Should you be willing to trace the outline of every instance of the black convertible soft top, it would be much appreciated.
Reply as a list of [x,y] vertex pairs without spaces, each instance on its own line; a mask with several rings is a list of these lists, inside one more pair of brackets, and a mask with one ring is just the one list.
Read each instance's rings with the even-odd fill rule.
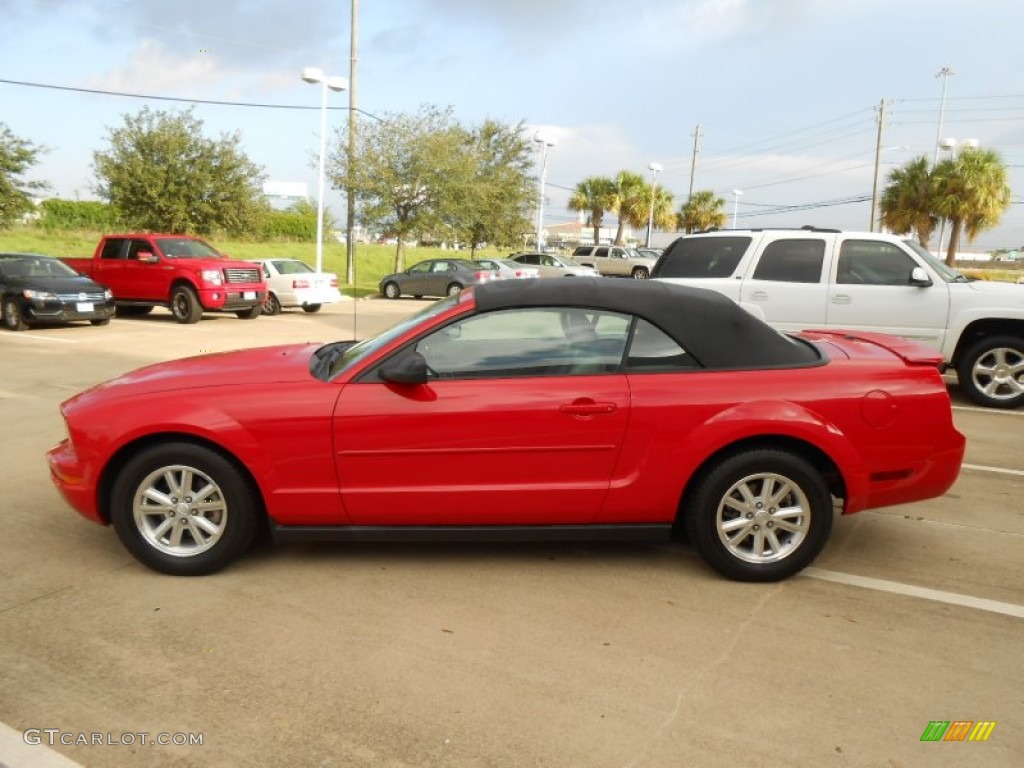
[[644,318],[668,334],[707,368],[759,368],[803,366],[822,362],[821,354],[812,346],[784,335],[750,314],[725,296],[710,290],[655,281],[644,281],[599,277],[558,278],[506,280],[486,283],[473,288],[477,309],[483,311],[521,307],[553,306],[600,309],[631,314]]

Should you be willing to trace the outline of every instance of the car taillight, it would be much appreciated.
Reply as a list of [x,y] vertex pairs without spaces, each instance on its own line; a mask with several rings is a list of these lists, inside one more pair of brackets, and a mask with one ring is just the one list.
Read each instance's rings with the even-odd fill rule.
[[292,282],[293,289],[307,288],[311,287],[309,281],[305,279],[294,279]]
[[339,287],[338,286],[338,281],[337,277],[333,277],[330,281],[330,287],[335,288]]
[[481,282],[487,281],[493,279],[494,275],[492,272],[486,271],[479,271],[475,273],[475,278]]
[[524,278],[528,276],[528,273],[524,270],[516,270],[515,273],[515,277],[518,278]]

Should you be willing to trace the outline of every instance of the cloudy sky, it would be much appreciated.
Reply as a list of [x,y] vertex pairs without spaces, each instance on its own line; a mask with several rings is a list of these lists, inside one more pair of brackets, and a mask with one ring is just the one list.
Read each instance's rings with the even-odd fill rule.
[[[426,103],[450,107],[467,126],[489,118],[546,130],[559,140],[549,154],[547,224],[572,219],[564,206],[570,188],[587,175],[613,175],[622,168],[644,173],[652,160],[665,166],[658,179],[682,202],[689,192],[695,128],[702,132],[693,188],[714,190],[739,212],[739,225],[868,228],[879,103],[886,101],[881,174],[917,155],[934,155],[944,81],[935,72],[950,66],[941,136],[973,140],[998,151],[1010,169],[1014,202],[998,228],[978,238],[980,248],[1024,246],[1024,3],[1015,0],[646,0],[642,4],[601,0],[364,0],[359,4],[358,107],[374,114],[414,111]],[[93,197],[92,151],[105,148],[109,129],[144,106],[186,110],[189,98],[306,108],[198,105],[194,109],[210,136],[239,131],[245,152],[275,181],[305,182],[315,192],[319,92],[298,77],[305,65],[348,76],[351,20],[349,2],[323,0],[0,0],[0,123],[49,150],[33,173],[62,197]],[[93,93],[89,90],[175,99],[157,100]],[[347,107],[347,94],[331,94],[331,106]],[[332,126],[344,125],[345,111],[330,111]],[[332,194],[327,203],[340,214],[341,199]]]

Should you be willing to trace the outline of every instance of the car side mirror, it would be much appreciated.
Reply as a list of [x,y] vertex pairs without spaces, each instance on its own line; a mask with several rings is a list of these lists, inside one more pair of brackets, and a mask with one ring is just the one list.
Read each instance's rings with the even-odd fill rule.
[[411,352],[391,359],[382,364],[378,370],[379,377],[384,381],[397,384],[416,385],[427,383],[429,378],[427,362],[421,353]]
[[158,263],[159,259],[153,252],[140,251],[137,255],[138,261],[141,263],[153,264]]
[[921,267],[914,267],[911,273],[909,282],[912,286],[925,287],[932,285],[932,281],[925,270]]

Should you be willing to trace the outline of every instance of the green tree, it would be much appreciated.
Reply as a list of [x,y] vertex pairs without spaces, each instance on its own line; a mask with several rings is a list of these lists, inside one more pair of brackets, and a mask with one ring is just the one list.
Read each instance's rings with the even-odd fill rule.
[[630,171],[623,170],[618,173],[614,180],[615,190],[611,210],[617,215],[618,221],[614,244],[623,245],[623,234],[626,223],[634,227],[641,226],[646,223],[649,199],[649,188],[641,175]]
[[702,190],[693,193],[692,197],[685,203],[681,207],[678,217],[677,229],[681,228],[687,233],[725,227],[727,220],[727,215],[724,210],[725,200],[710,190]]
[[928,159],[922,155],[888,173],[887,184],[880,197],[879,204],[882,224],[891,231],[901,233],[912,232],[922,246],[927,249],[932,233],[940,220],[936,212],[934,182]]
[[33,210],[33,192],[45,190],[47,186],[44,182],[23,180],[23,176],[38,160],[39,156],[45,149],[15,135],[6,124],[0,123],[0,228],[6,228],[17,222],[27,213]]
[[140,229],[205,235],[217,231],[238,234],[257,230],[267,207],[261,192],[263,169],[252,163],[241,150],[239,134],[223,135],[217,141],[205,138],[202,132],[203,123],[189,111],[173,114],[144,107],[137,115],[125,115],[123,125],[109,130],[107,150],[94,152],[94,169],[97,179],[96,193],[112,205],[126,226]]
[[932,171],[934,195],[933,201],[935,213],[949,220],[951,232],[946,257],[946,264],[953,264],[961,235],[966,233],[969,243],[981,232],[997,225],[1002,215],[1010,205],[1011,190],[1007,181],[1007,170],[998,153],[992,150],[968,147],[959,152],[956,157],[941,161]]
[[568,201],[568,210],[576,212],[585,212],[587,216],[587,222],[593,229],[594,244],[600,243],[600,230],[603,226],[604,212],[613,210],[616,205],[616,185],[614,181],[606,177],[588,177],[577,184]]
[[446,213],[459,240],[470,245],[473,257],[479,245],[487,242],[506,247],[521,242],[522,234],[530,229],[529,213],[536,202],[535,187],[530,175],[534,162],[531,144],[521,124],[511,127],[489,119],[470,134],[468,148],[473,160],[473,174],[468,187],[455,191],[449,202]]
[[[474,177],[474,155],[466,150],[472,142],[469,134],[453,118],[451,109],[423,105],[417,114],[389,114],[379,121],[361,121],[358,128],[351,179],[363,223],[394,233],[397,239],[394,271],[404,270],[406,242],[416,237],[436,237],[445,230],[452,232],[452,208],[464,199]],[[330,178],[335,188],[344,189],[349,176],[347,136],[339,130],[330,161]]]

